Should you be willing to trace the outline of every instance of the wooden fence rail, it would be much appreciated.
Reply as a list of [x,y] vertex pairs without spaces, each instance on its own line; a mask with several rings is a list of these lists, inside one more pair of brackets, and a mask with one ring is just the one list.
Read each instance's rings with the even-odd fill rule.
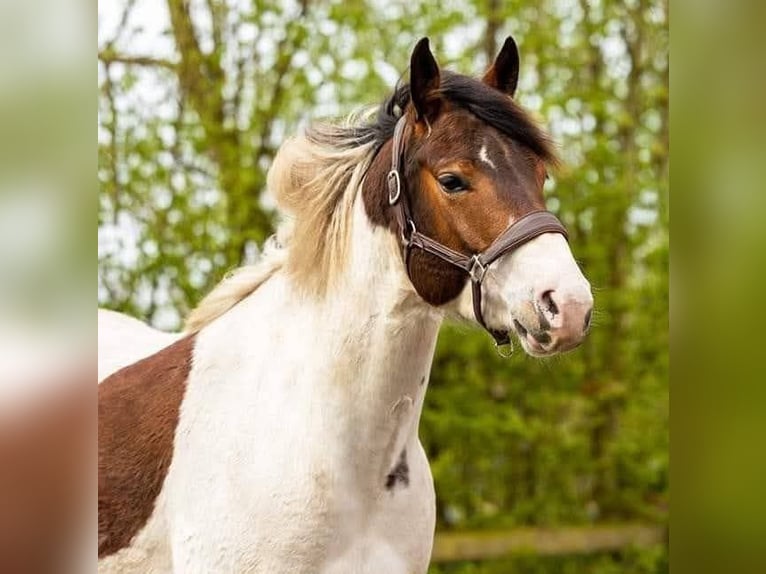
[[524,554],[551,555],[586,554],[613,551],[632,546],[647,547],[665,543],[667,539],[667,528],[661,525],[629,523],[602,525],[554,528],[521,528],[503,531],[473,531],[436,533],[432,557],[433,563],[473,560],[495,559]]

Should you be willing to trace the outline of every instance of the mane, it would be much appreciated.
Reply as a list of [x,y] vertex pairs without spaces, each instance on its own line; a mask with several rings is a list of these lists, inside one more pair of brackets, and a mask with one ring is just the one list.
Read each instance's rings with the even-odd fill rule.
[[341,270],[346,257],[351,209],[367,169],[379,146],[376,124],[370,120],[376,110],[370,109],[350,115],[342,124],[318,123],[309,128],[305,133],[285,141],[275,157],[267,177],[267,190],[276,200],[281,222],[277,227],[276,239],[265,248],[259,262],[233,270],[210,292],[188,316],[184,329],[188,332],[197,331],[213,321],[252,293],[278,270],[284,269],[296,278],[296,282],[308,292],[319,294],[326,292]]
[[[225,277],[188,316],[185,326],[187,332],[197,331],[223,314],[252,293],[279,269],[286,269],[307,292],[322,294],[330,288],[342,269],[346,258],[351,210],[367,170],[380,148],[393,136],[395,125],[410,101],[410,85],[400,82],[390,96],[379,106],[351,115],[341,124],[318,123],[282,144],[268,173],[267,190],[275,199],[281,216],[275,240],[266,246],[258,263],[236,269]],[[531,151],[547,163],[556,165],[558,161],[553,145],[547,135],[518,104],[504,94],[473,78],[445,71],[442,75],[439,91],[443,98],[466,110]]]
[[193,333],[198,331],[225,313],[241,301],[251,294],[284,265],[285,249],[275,240],[265,244],[260,260],[257,264],[242,266],[228,273],[202,300],[190,313],[186,318],[183,330],[187,333]]

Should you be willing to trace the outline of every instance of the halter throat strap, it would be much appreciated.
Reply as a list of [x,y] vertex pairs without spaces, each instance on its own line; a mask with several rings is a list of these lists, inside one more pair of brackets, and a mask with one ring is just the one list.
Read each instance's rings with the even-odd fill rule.
[[405,133],[408,127],[404,114],[397,122],[393,133],[391,167],[387,176],[388,200],[393,209],[404,249],[405,270],[411,281],[409,261],[412,249],[416,248],[431,254],[444,261],[464,271],[471,280],[474,316],[479,323],[494,339],[498,346],[510,344],[509,332],[489,328],[485,322],[482,309],[482,284],[490,265],[500,257],[517,249],[522,245],[545,233],[558,233],[568,238],[566,229],[556,216],[547,211],[535,211],[528,213],[506,228],[483,252],[467,255],[454,250],[443,244],[419,232],[412,217],[405,181],[401,167],[404,155]]

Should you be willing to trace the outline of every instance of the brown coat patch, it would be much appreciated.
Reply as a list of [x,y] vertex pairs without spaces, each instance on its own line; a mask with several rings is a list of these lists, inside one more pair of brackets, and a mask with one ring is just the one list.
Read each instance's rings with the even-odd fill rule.
[[155,501],[160,492],[171,461],[175,431],[190,369],[195,335],[189,335],[151,356],[126,367],[108,377],[100,384],[98,393],[99,481],[98,487],[99,557],[111,554],[129,545],[130,541],[151,516]]

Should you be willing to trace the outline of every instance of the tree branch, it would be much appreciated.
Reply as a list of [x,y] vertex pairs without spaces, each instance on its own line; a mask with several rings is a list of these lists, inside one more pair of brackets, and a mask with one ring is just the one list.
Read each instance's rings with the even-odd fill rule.
[[207,0],[206,2],[211,18],[211,32],[214,45],[216,49],[223,47],[224,38],[223,37],[223,32],[227,18],[228,12],[228,7],[224,1],[218,0]]
[[147,67],[157,67],[177,71],[178,64],[170,60],[148,56],[133,55],[119,54],[113,51],[105,50],[98,53],[98,59],[105,64],[119,63],[127,65],[133,65]]

